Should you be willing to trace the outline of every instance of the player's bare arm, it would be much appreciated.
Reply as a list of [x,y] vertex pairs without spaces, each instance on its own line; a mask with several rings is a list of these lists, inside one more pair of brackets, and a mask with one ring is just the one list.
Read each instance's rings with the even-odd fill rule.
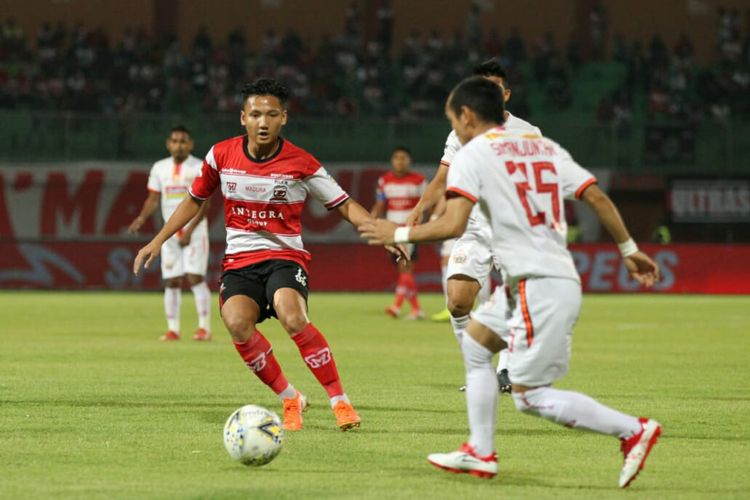
[[160,199],[160,193],[151,191],[150,190],[148,196],[146,199],[139,214],[131,223],[128,228],[128,232],[131,234],[137,234],[142,226],[154,212],[159,205]]
[[417,205],[413,208],[411,213],[407,219],[406,225],[411,226],[421,223],[423,219],[424,213],[433,208],[444,196],[446,187],[448,171],[449,168],[445,164],[440,164],[433,178],[426,187],[424,192]]
[[[619,245],[632,241],[629,233],[616,207],[611,200],[596,184],[591,184],[583,193],[581,198],[595,213],[602,224],[614,240]],[[631,276],[644,286],[650,287],[660,280],[659,266],[647,255],[639,250],[634,253],[624,256],[623,260]]]
[[[369,245],[390,245],[396,243],[439,241],[459,236],[464,232],[471,211],[474,203],[468,199],[460,196],[447,200],[445,213],[437,219],[422,225],[401,227],[394,223],[383,219],[371,220],[359,226],[358,229],[362,237],[368,240]],[[395,235],[398,228],[402,233]]]
[[207,211],[210,205],[210,201],[206,200],[201,206],[197,214],[196,215],[185,228],[181,235],[179,239],[179,243],[181,246],[185,246],[189,245],[192,237],[193,232],[200,222],[206,217]]
[[194,198],[188,195],[177,207],[172,215],[162,228],[157,234],[147,245],[140,249],[134,261],[133,268],[133,273],[137,276],[142,266],[148,268],[152,262],[159,254],[163,243],[183,227],[192,219],[197,215],[205,201]]
[[386,204],[384,200],[377,200],[371,209],[370,213],[371,217],[375,218],[382,217],[385,213]]

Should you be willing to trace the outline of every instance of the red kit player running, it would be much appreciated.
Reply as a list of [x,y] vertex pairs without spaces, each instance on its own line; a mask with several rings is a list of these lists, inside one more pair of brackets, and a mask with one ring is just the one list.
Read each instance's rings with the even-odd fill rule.
[[[426,184],[424,176],[410,170],[412,159],[410,151],[404,147],[396,147],[391,154],[391,162],[392,170],[378,179],[376,193],[376,202],[370,212],[375,217],[385,216],[387,219],[400,225],[404,224],[412,210],[418,203],[425,190]],[[412,260],[396,259],[399,274],[394,303],[385,309],[386,314],[398,319],[403,301],[407,299],[411,306],[411,312],[406,319],[417,320],[424,318],[417,296],[417,287],[413,272],[413,261],[416,256],[416,245],[408,245],[407,250]]]
[[188,196],[153,240],[139,251],[134,263],[134,272],[138,272],[143,264],[147,267],[158,254],[163,242],[195,216],[204,202],[217,189],[221,189],[224,200],[227,241],[220,291],[221,315],[239,354],[256,376],[283,400],[285,430],[302,429],[302,414],[307,405],[306,398],[287,381],[273,353],[272,346],[255,326],[267,318],[276,317],[298,347],[301,355],[310,370],[327,392],[339,429],[346,430],[360,426],[360,418],[343,390],[332,352],[324,336],[308,319],[307,310],[309,253],[303,248],[301,236],[301,216],[308,193],[318,199],[330,210],[337,209],[342,217],[357,227],[370,219],[369,213],[347,195],[312,155],[280,136],[282,127],[287,123],[286,105],[290,89],[272,79],[260,79],[242,88],[243,106],[240,119],[248,134],[217,143],[207,153],[199,176],[195,179]]

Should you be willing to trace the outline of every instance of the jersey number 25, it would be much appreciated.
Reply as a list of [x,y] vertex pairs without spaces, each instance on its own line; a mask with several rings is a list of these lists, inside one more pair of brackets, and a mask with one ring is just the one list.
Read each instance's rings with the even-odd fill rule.
[[531,227],[547,223],[547,212],[539,210],[535,213],[532,209],[529,199],[531,198],[532,202],[535,207],[539,207],[539,195],[548,194],[551,196],[552,208],[552,217],[556,225],[560,223],[560,209],[559,190],[557,182],[544,182],[542,178],[545,171],[550,171],[555,178],[557,173],[553,163],[545,161],[532,162],[531,165],[533,171],[534,181],[534,189],[529,185],[529,177],[526,163],[507,161],[505,165],[509,175],[513,175],[517,171],[521,171],[525,179],[523,182],[515,182],[517,192]]

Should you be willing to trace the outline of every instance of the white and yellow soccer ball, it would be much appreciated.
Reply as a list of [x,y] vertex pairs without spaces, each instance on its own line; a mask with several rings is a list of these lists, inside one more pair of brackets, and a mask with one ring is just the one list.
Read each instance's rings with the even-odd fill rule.
[[272,461],[282,450],[284,435],[279,417],[273,412],[265,408],[254,405],[245,405],[232,413],[226,422],[223,435],[224,444],[227,451],[232,458],[246,465],[253,466],[262,466]]

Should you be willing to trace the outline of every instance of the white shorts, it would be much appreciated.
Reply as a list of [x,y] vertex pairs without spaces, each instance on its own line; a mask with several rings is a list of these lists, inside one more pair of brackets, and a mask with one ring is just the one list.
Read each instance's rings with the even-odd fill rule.
[[490,243],[480,233],[470,232],[466,232],[456,241],[451,253],[447,268],[447,276],[449,279],[453,276],[458,275],[465,275],[477,281],[482,284],[488,279],[492,269],[493,264],[493,260]]
[[456,238],[451,238],[453,239],[444,240],[441,245],[440,250],[440,257],[449,257],[455,244],[457,240]]
[[509,377],[513,383],[531,387],[549,385],[568,372],[573,328],[578,318],[581,302],[581,288],[579,283],[573,280],[560,278],[530,278],[519,281],[513,288],[507,301],[498,298],[503,288],[498,288],[492,298],[472,314],[472,318],[497,333],[508,345],[509,358],[508,365]]
[[177,237],[173,236],[166,241],[162,246],[161,251],[161,267],[162,277],[164,280],[182,276],[186,274],[191,274],[205,276],[207,268],[209,244],[208,236],[207,232],[194,232],[191,238],[191,242],[185,247],[180,246]]

